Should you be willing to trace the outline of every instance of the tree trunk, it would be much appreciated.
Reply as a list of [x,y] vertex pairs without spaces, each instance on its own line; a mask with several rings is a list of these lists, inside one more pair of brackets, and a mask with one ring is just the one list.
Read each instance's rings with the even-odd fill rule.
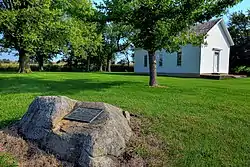
[[108,56],[107,60],[107,64],[106,71],[111,72],[111,60]]
[[99,71],[102,72],[103,70],[103,64],[101,56],[99,54]]
[[128,70],[127,70],[129,73],[130,62],[128,57],[127,60],[127,64],[128,68],[127,66]]
[[103,70],[103,66],[102,62],[100,62],[99,71],[102,72]]
[[157,86],[157,82],[156,79],[157,75],[156,66],[156,57],[155,52],[151,51],[149,51],[149,66],[150,76],[149,85],[153,87],[156,86]]
[[19,53],[19,68],[18,73],[30,73],[31,71],[29,63],[29,58],[26,54],[24,50],[20,50]]
[[90,72],[90,56],[88,56],[87,59],[87,71]]
[[69,71],[72,71],[73,66],[72,57],[71,55],[70,55],[67,61],[69,62],[67,62],[69,67]]
[[38,59],[39,71],[43,71],[44,69],[44,59],[42,58],[44,58],[43,54],[39,54],[38,57]]

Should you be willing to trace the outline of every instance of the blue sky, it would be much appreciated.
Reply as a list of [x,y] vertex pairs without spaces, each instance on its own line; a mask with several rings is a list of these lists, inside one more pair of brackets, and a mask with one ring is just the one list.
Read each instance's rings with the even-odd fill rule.
[[[250,9],[250,0],[243,0],[242,2],[235,6],[229,9],[227,14],[223,16],[223,17],[227,24],[228,20],[228,16],[232,13],[238,11],[248,11],[246,10]],[[4,53],[0,53],[0,59],[5,59],[18,60],[18,57]],[[93,0],[96,2],[100,2],[103,0]]]
[[248,10],[249,9],[250,11],[250,0],[243,0],[242,2],[237,5],[233,7],[228,10],[228,14],[227,14],[223,17],[226,22],[228,22],[228,18],[229,14],[233,13],[234,12],[240,11],[244,11],[244,12]]

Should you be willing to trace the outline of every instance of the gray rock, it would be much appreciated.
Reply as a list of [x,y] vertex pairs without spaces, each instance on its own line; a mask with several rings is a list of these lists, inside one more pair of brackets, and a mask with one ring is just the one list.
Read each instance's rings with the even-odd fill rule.
[[[26,139],[36,141],[41,148],[54,154],[59,158],[76,164],[80,166],[107,167],[118,166],[118,157],[125,151],[126,145],[132,134],[131,128],[129,126],[127,118],[123,115],[123,110],[109,104],[96,102],[81,102],[64,97],[50,96],[38,97],[31,103],[27,112],[20,121],[19,127],[19,131]],[[79,107],[84,108],[89,108],[102,109],[104,112],[100,115],[91,123],[86,123],[75,121],[66,120],[64,117]],[[128,111],[125,115],[129,115]]]
[[127,111],[123,111],[123,114],[129,123],[130,123],[130,121],[131,117],[129,112]]
[[71,111],[76,103],[77,102],[66,97],[47,96],[45,97],[38,97],[33,101],[29,107],[28,111],[23,117],[20,122],[20,132],[28,139],[35,140],[39,140],[44,138],[57,124],[61,119]]

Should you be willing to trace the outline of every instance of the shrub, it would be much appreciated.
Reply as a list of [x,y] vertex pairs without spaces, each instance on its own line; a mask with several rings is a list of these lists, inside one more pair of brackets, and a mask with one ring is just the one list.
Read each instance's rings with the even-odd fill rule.
[[239,66],[235,68],[234,67],[233,72],[237,74],[248,75],[250,74],[250,67],[244,66]]

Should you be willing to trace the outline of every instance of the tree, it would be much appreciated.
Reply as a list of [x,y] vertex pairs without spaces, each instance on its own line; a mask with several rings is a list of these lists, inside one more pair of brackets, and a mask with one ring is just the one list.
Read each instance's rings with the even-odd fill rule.
[[250,10],[248,10],[245,15],[242,11],[240,12],[236,12],[231,15],[229,21],[229,30],[232,37],[234,41],[235,45],[231,48],[230,59],[230,68],[232,69],[238,66],[249,66],[250,64]]
[[[49,24],[50,19],[59,13],[49,10],[52,2],[48,1],[43,1],[35,0],[31,1],[19,0],[15,1],[9,0],[2,0],[0,3],[0,31],[3,35],[3,39],[0,42],[3,47],[17,50],[19,53],[19,72],[23,73],[30,72],[29,63],[29,56],[34,55],[34,51],[42,35],[43,29],[48,27],[45,23]],[[46,20],[49,19],[49,21]]]
[[99,33],[102,34],[102,45],[99,47],[97,52],[98,58],[97,60],[99,68],[99,72],[103,70],[103,66],[106,62],[106,66],[105,70],[109,72],[111,72],[111,66],[112,62],[115,58],[115,54],[122,51],[127,48],[130,44],[131,43],[129,39],[131,34],[131,30],[130,26],[118,23],[110,22],[108,18],[107,11],[103,8],[102,4],[94,3],[94,4],[96,8],[95,13],[95,17],[92,18],[92,21],[96,22],[98,28],[97,28]]
[[69,69],[71,72],[73,69],[73,67],[77,68],[78,64],[81,60],[81,57],[80,56],[76,56],[75,53],[75,52],[72,46],[69,46],[68,52],[63,54],[62,60],[67,63],[66,64],[66,65]]
[[195,25],[196,23],[205,21],[222,14],[225,10],[241,1],[242,0],[170,0],[106,0],[103,6],[106,10],[108,16],[108,20],[115,22],[120,22],[126,25],[130,25],[133,30],[132,43],[137,47],[142,48],[147,50],[149,54],[150,72],[149,86],[157,86],[156,77],[157,73],[156,70],[156,57],[155,52],[163,48],[170,52],[177,51],[180,47],[189,43],[196,45],[200,44],[204,40],[204,35],[197,36],[194,32],[190,31],[191,27]]
[[[72,67],[78,68],[79,63],[81,63],[80,65],[82,66],[81,69],[84,69],[85,66],[86,71],[91,71],[90,67],[91,65],[91,59],[96,60],[94,57],[97,57],[99,49],[101,46],[101,38],[100,34],[95,34],[97,36],[93,36],[94,39],[90,40],[87,44],[82,47],[79,47],[77,50],[73,45],[69,44],[68,47],[67,52],[64,52],[63,60],[66,62],[67,62],[67,66],[72,70]],[[86,40],[86,38],[82,37],[82,38]]]
[[[98,38],[95,32],[96,26],[88,21],[94,13],[91,3],[87,0],[74,0],[70,1],[64,0],[53,0],[55,1],[47,0],[0,0],[0,32],[3,34],[3,38],[0,43],[3,47],[17,50],[19,53],[19,72],[25,73],[30,71],[29,64],[29,57],[33,56],[37,53],[43,56],[48,54],[55,53],[60,49],[62,52],[69,44],[74,46],[76,55],[82,55],[83,53],[82,48],[87,48],[91,40],[91,44],[94,41],[98,43],[99,36]],[[39,59],[43,61],[43,58]]]
[[131,61],[130,63],[130,58],[133,58],[134,50],[134,49],[133,45],[131,45],[124,50],[119,53],[123,56],[123,59],[119,62],[117,63],[119,64],[123,64],[123,65],[127,64],[127,70],[129,70],[130,65]]
[[[51,21],[50,26],[45,28],[45,31],[42,31],[38,40],[37,45],[34,49],[34,56],[33,56],[37,63],[38,61],[39,71],[43,71],[44,61],[49,60],[51,60],[59,54],[62,53],[64,47],[66,47],[66,43],[69,39],[68,40],[69,31],[65,24],[63,25],[62,26],[63,22],[59,20],[58,21],[57,23],[52,20]],[[48,21],[49,17],[47,20]]]
[[115,57],[115,53],[120,52],[126,49],[130,44],[129,38],[130,32],[130,28],[129,26],[117,23],[118,24],[112,23],[108,23],[110,24],[107,24],[104,30],[103,37],[104,35],[104,47],[103,51],[105,56],[106,56],[107,62],[106,70],[109,72],[111,72],[111,62]]

